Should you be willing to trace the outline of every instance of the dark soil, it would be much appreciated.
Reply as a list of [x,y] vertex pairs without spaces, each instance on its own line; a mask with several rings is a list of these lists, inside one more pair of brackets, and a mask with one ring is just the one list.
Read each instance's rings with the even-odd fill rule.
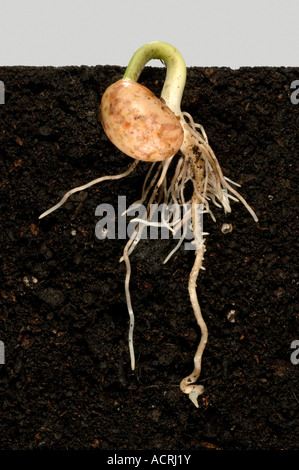
[[[139,164],[135,172],[123,180],[103,183],[73,196],[62,208],[40,221],[37,216],[58,201],[66,191],[100,176],[121,173],[132,162],[108,141],[99,122],[99,103],[105,88],[122,76],[124,68],[108,66],[83,67],[1,67],[0,76],[6,87],[6,103],[0,106],[1,233],[0,339],[5,345],[5,364],[0,365],[0,448],[8,450],[46,449],[55,450],[123,449],[168,450],[222,449],[227,450],[298,450],[299,366],[291,362],[292,342],[299,339],[297,296],[296,206],[299,108],[290,101],[292,80],[299,80],[299,68],[190,68],[182,105],[205,129],[226,176],[241,184],[240,192],[257,213],[260,222],[255,223],[242,204],[232,202],[233,212],[227,215],[215,208],[216,224],[207,216],[204,223],[208,235],[205,268],[198,279],[198,293],[204,317],[209,329],[209,340],[204,354],[201,381],[205,386],[198,410],[179,389],[180,380],[192,371],[194,354],[200,335],[189,301],[187,283],[195,253],[182,248],[164,267],[161,262],[175,244],[170,240],[143,240],[132,256],[131,294],[136,317],[135,340],[137,369],[131,372],[127,345],[128,317],[124,292],[125,267],[119,261],[125,241],[95,238],[96,207],[103,202],[117,206],[117,197],[125,194],[129,205],[139,198],[147,164]],[[139,81],[159,95],[165,76],[164,68],[146,68]],[[221,230],[222,223],[232,223],[233,231],[224,235]],[[234,323],[228,314],[235,310]]]

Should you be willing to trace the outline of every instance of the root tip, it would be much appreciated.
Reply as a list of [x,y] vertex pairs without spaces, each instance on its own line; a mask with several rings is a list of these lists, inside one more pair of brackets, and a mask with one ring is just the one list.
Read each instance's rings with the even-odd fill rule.
[[197,401],[198,396],[202,394],[204,391],[204,387],[201,385],[197,385],[199,386],[194,386],[194,387],[191,393],[189,393],[189,398],[196,407],[199,408],[198,399]]

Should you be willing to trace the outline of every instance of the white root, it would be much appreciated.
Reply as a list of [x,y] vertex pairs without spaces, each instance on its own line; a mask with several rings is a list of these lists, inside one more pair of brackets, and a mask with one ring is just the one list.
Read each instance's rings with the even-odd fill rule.
[[190,273],[188,287],[189,295],[194,314],[201,331],[201,339],[194,357],[194,369],[192,373],[181,381],[180,386],[182,392],[188,394],[190,399],[196,407],[199,407],[197,397],[204,392],[204,386],[195,384],[199,377],[201,372],[201,366],[203,353],[208,339],[208,330],[202,315],[196,291],[198,275],[203,263],[205,248],[203,237],[203,231],[198,218],[198,210],[197,212],[198,198],[193,195],[192,202],[192,221],[196,247],[194,264]]
[[190,274],[188,288],[190,299],[196,319],[201,331],[201,339],[194,357],[194,369],[192,373],[181,381],[180,385],[181,391],[187,394],[196,407],[199,407],[197,398],[204,392],[204,386],[195,384],[199,377],[201,372],[201,366],[203,353],[208,339],[208,329],[202,315],[196,291],[196,283],[200,268],[201,270],[205,248],[203,243],[201,248],[196,251],[194,264]]
[[71,195],[75,193],[86,189],[96,184],[109,180],[115,180],[120,179],[127,176],[128,175],[134,170],[137,165],[139,161],[140,160],[134,160],[134,161],[125,172],[122,173],[117,175],[106,176],[100,177],[89,182],[81,186],[77,187],[74,188],[67,192],[63,197],[58,203],[47,210],[39,216],[39,219],[41,219],[53,212],[57,209],[62,206]]
[[[191,221],[193,229],[195,248],[195,260],[190,274],[188,288],[190,299],[194,314],[201,331],[201,339],[194,357],[194,371],[181,381],[180,387],[183,392],[187,394],[196,407],[198,407],[198,398],[204,391],[204,387],[195,383],[201,375],[202,356],[208,339],[208,329],[203,319],[196,291],[196,283],[200,269],[204,269],[203,263],[205,248],[203,237],[203,231],[198,220],[198,211],[196,207],[200,204],[202,213],[209,213],[213,220],[215,219],[209,204],[210,199],[217,206],[222,205],[225,212],[231,212],[230,199],[241,201],[256,221],[258,220],[254,212],[244,199],[230,184],[236,184],[223,176],[222,171],[217,159],[208,142],[205,132],[201,125],[195,124],[191,116],[187,113],[181,113],[180,118],[184,133],[184,140],[181,150],[181,155],[178,161],[171,181],[168,186],[168,171],[174,157],[152,164],[144,181],[141,197],[137,202],[141,204],[146,203],[147,211],[144,219],[134,219],[139,222],[125,247],[120,261],[124,261],[126,266],[125,287],[125,294],[129,317],[129,348],[132,370],[135,370],[135,357],[133,341],[134,317],[130,292],[130,283],[131,271],[130,256],[141,239],[143,229],[147,226],[154,225],[162,227],[166,227],[175,233],[181,226],[186,227]],[[152,220],[153,214],[150,209],[152,204],[162,200],[167,207],[173,204],[191,205],[191,211],[185,213],[179,225],[174,223],[174,214],[163,212],[162,221],[158,223]],[[103,181],[120,179],[131,173],[139,161],[135,160],[126,171],[118,175],[100,177],[82,186],[74,188],[66,193],[59,203],[43,213],[39,218],[43,218],[64,204],[70,195]],[[169,254],[164,261],[165,264],[179,248],[185,237],[185,229],[176,246]],[[193,196],[187,200],[185,196],[187,181],[193,185]]]

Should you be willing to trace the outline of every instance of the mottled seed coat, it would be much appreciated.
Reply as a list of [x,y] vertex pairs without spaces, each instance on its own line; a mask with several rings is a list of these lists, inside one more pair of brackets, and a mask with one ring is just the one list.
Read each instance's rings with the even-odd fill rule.
[[178,119],[166,104],[155,96],[149,89],[140,84],[129,79],[121,79],[106,89],[101,101],[100,112],[100,116],[103,128],[106,134],[113,144],[124,153],[129,156],[136,159],[150,162],[161,161],[166,159],[176,154],[182,145],[183,139],[183,129]]

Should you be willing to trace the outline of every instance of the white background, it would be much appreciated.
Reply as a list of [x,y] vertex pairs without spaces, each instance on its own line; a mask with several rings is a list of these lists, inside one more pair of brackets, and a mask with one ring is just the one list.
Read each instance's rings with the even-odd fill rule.
[[[298,66],[299,44],[299,0],[119,0],[0,0],[0,65],[51,65],[55,66],[74,65],[127,65],[133,53],[143,44],[155,40],[161,40],[172,44],[183,54],[187,66],[225,66],[236,68],[243,66]],[[149,64],[157,67],[160,63],[156,61]]]

